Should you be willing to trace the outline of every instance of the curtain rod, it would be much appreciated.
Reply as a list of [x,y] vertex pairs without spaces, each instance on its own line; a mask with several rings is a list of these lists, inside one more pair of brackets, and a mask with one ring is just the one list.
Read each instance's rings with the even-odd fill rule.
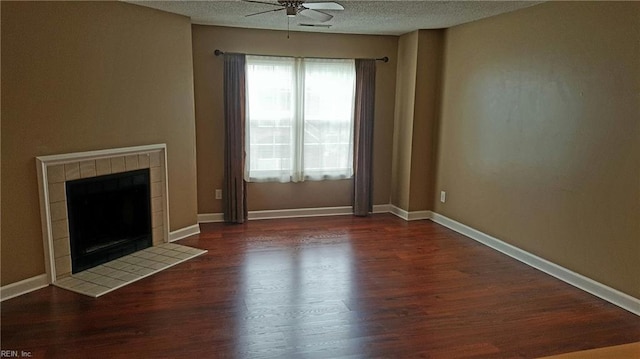
[[[378,61],[381,61],[386,63],[390,60],[389,59],[386,55],[385,57],[372,59]],[[218,49],[215,49],[214,52],[215,56],[220,56],[225,54],[226,53]],[[255,55],[258,56],[271,56],[276,57],[275,55]]]

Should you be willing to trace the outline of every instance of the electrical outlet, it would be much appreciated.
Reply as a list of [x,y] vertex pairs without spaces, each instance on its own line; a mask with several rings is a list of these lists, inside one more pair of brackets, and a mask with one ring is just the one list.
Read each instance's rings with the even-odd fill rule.
[[446,199],[446,193],[445,191],[441,191],[440,196],[440,201],[443,203],[445,203]]
[[222,190],[220,189],[216,189],[215,192],[215,199],[222,199]]

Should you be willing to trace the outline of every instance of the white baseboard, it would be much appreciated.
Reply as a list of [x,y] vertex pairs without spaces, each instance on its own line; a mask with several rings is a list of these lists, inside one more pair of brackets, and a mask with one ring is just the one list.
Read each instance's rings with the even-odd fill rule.
[[169,233],[169,242],[173,242],[190,236],[195,235],[200,233],[200,229],[199,224],[195,224],[190,226],[179,229],[180,230],[173,231]]
[[394,205],[390,205],[390,212],[395,215],[407,221],[419,220],[430,219],[432,212],[427,210],[410,212],[402,209]]
[[325,216],[348,215],[353,214],[352,206],[343,206],[341,207],[328,207],[312,208],[290,209],[273,210],[249,211],[248,216],[248,220],[261,220],[265,219],[288,218],[311,217]]
[[390,204],[385,204],[381,205],[373,205],[372,212],[372,213],[376,214],[381,213],[390,213],[392,208],[392,205]]
[[[291,218],[308,217],[325,216],[348,215],[353,214],[352,206],[342,206],[340,207],[325,207],[313,208],[291,209],[271,210],[253,211],[249,211],[249,220],[277,219],[280,218]],[[202,214],[198,214],[198,223],[205,223],[224,222],[224,217],[222,213],[206,213]],[[382,205],[374,205],[372,213],[387,213],[391,212],[392,205],[388,204],[384,204]]]
[[400,218],[405,219],[403,220],[408,220],[409,217],[408,212],[394,205],[390,205],[390,212]]
[[571,285],[607,301],[639,316],[640,316],[640,299],[636,298],[577,273],[500,240],[447,217],[436,213],[432,213],[431,220],[479,242],[543,272],[559,279]]
[[26,279],[15,283],[9,284],[5,286],[0,287],[0,301],[2,301],[16,297],[48,286],[49,284],[46,274],[42,274],[37,276]]
[[[307,217],[345,215],[353,214],[352,206],[342,206],[340,207],[325,207],[313,208],[291,209],[252,211],[249,211],[249,220],[254,220]],[[372,213],[376,214],[383,213],[392,213],[399,217],[409,221],[414,220],[429,219],[431,215],[431,211],[422,211],[408,212],[390,204],[381,204],[379,205],[373,205]],[[224,222],[224,217],[222,213],[205,213],[203,214],[198,214],[198,223],[205,223]]]
[[224,222],[224,217],[223,213],[205,213],[203,214],[198,214],[197,219],[198,217],[198,223],[209,223]]

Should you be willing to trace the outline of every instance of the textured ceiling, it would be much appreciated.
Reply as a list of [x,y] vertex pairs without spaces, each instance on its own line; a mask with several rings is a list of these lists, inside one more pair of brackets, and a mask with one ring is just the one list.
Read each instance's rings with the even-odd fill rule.
[[[290,30],[297,31],[391,35],[399,35],[419,29],[442,29],[511,11],[541,3],[529,1],[368,1],[334,0],[345,7],[345,11],[324,11],[334,16],[329,22],[321,23],[299,15],[290,21]],[[283,11],[273,12],[247,17],[248,14],[275,9],[272,5],[245,2],[240,0],[232,1],[210,1],[128,1],[128,2],[190,17],[193,24],[216,25],[234,27],[286,30],[288,18]],[[315,24],[330,25],[330,28],[301,26],[303,24]],[[309,2],[321,2],[326,0],[314,0]],[[266,0],[264,1],[276,3],[276,0]]]

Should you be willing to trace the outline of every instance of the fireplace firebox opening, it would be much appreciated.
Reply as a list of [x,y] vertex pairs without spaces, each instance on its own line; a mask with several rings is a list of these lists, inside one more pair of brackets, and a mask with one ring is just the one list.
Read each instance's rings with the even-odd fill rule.
[[68,181],[66,183],[67,204],[69,227],[72,273],[76,273],[152,246],[152,235],[150,193],[150,172],[147,168],[138,170]]

